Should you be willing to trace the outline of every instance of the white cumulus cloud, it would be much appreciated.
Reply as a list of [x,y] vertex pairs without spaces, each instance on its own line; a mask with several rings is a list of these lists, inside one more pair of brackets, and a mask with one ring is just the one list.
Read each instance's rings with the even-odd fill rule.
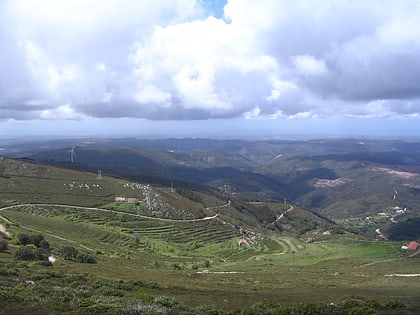
[[118,0],[5,0],[0,3],[0,119],[71,119],[111,117],[130,117],[154,119],[198,119],[240,117],[254,118],[349,117],[418,116],[420,112],[420,4],[417,0],[348,1],[270,0],[258,2],[250,0],[228,0],[224,7],[224,17],[214,17],[207,3],[200,0],[165,0],[143,1]]

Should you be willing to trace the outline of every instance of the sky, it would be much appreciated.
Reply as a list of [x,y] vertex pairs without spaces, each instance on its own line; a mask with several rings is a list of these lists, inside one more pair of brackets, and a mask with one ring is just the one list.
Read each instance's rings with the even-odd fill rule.
[[1,0],[0,5],[0,138],[31,135],[84,136],[101,136],[230,137],[299,135],[342,136],[420,136],[420,0],[325,0],[321,1],[301,0],[153,0]]

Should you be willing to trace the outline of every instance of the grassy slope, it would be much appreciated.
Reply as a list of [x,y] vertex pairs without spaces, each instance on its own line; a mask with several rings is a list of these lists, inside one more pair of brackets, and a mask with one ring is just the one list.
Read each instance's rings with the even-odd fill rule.
[[[382,300],[398,298],[414,308],[419,306],[417,298],[420,292],[418,278],[402,278],[385,276],[396,273],[418,273],[420,262],[419,256],[411,258],[403,257],[399,250],[401,243],[385,242],[369,242],[343,238],[314,235],[315,242],[308,244],[293,236],[278,236],[264,240],[255,248],[239,248],[231,224],[240,222],[240,215],[245,216],[244,222],[255,223],[250,215],[240,212],[232,205],[213,209],[224,202],[202,194],[204,204],[211,209],[199,208],[207,214],[219,213],[222,218],[208,222],[172,223],[147,220],[123,214],[99,211],[48,207],[24,207],[1,211],[1,215],[12,223],[7,228],[13,239],[18,233],[42,233],[51,244],[55,256],[61,246],[70,245],[94,255],[99,262],[94,265],[79,264],[58,259],[52,268],[32,263],[22,264],[14,262],[13,254],[17,247],[12,243],[8,253],[0,253],[1,280],[11,286],[19,285],[11,280],[17,277],[21,279],[38,281],[37,288],[48,291],[53,286],[68,287],[66,277],[84,274],[94,279],[122,280],[129,287],[128,281],[141,280],[141,290],[154,295],[168,295],[176,297],[190,305],[215,304],[220,308],[236,309],[264,299],[290,304],[307,301],[339,302],[346,297],[360,296]],[[114,194],[125,195],[142,194],[137,186],[112,178],[96,179],[94,174],[66,171],[21,161],[3,160],[3,172],[0,178],[2,204],[47,201],[91,206],[106,203],[111,207]],[[178,195],[177,202],[194,210],[198,205]],[[99,183],[103,189],[93,193],[83,185]],[[216,271],[233,271],[238,273],[228,274],[196,273],[205,269]],[[62,274],[62,278],[37,280],[55,272]],[[142,238],[137,246],[130,232],[138,231]],[[104,293],[100,299],[108,301],[117,298],[110,293]],[[81,297],[75,296],[71,303],[81,304]],[[169,190],[163,190],[161,195],[170,200]],[[86,291],[92,284],[92,280],[85,280]],[[276,211],[284,211],[284,206],[272,207]],[[134,210],[128,206],[121,211],[129,212]],[[129,298],[124,294],[118,299],[125,301]],[[74,189],[70,190],[68,184],[74,182]],[[13,273],[4,272],[11,269]]]
[[[406,258],[399,250],[400,243],[388,242],[371,242],[335,237],[317,236],[315,242],[307,244],[294,237],[279,237],[265,240],[256,248],[239,248],[234,241],[207,242],[197,247],[192,228],[189,241],[179,243],[171,240],[173,234],[167,232],[167,225],[156,226],[152,229],[161,231],[160,235],[144,235],[138,247],[126,233],[121,233],[115,223],[109,226],[98,223],[91,219],[84,222],[75,222],[73,211],[58,209],[36,209],[32,207],[5,211],[1,215],[13,222],[7,230],[13,235],[21,232],[30,233],[42,232],[53,248],[53,255],[57,255],[57,249],[64,245],[70,245],[97,256],[98,263],[94,265],[77,264],[58,259],[53,267],[34,266],[33,272],[18,268],[19,277],[29,280],[52,270],[61,270],[68,274],[88,274],[101,278],[126,281],[141,281],[144,285],[141,289],[151,294],[173,296],[191,305],[214,304],[221,308],[236,309],[266,299],[286,304],[292,304],[304,301],[338,302],[349,297],[373,298],[383,301],[396,298],[413,307],[419,307],[417,298],[420,288],[417,278],[400,278],[386,276],[395,273],[417,273],[420,267],[420,257]],[[2,264],[11,258],[16,247],[12,246],[9,254],[0,254]],[[231,274],[196,273],[205,269],[213,271],[238,272]],[[185,236],[192,227],[184,226]],[[98,218],[106,214],[102,213],[96,214]],[[208,231],[217,230],[209,227]]]

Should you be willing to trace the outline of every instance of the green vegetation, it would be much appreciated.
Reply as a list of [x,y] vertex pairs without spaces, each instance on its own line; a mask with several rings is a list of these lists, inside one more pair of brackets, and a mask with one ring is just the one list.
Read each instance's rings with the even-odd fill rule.
[[[410,257],[408,253],[400,251],[401,242],[377,241],[350,233],[326,219],[300,207],[272,202],[252,202],[239,199],[225,200],[201,192],[179,191],[172,192],[169,188],[155,187],[104,177],[101,181],[90,178],[91,174],[57,169],[27,162],[7,160],[0,180],[0,203],[4,206],[0,211],[0,222],[5,229],[1,236],[5,249],[0,251],[0,301],[0,313],[71,314],[103,313],[116,314],[337,314],[415,314],[419,307],[420,284],[415,276],[420,268],[420,255]],[[138,198],[137,203],[114,203],[114,196],[126,196]],[[13,195],[12,190],[21,190],[27,193]]]
[[[415,278],[387,276],[393,274],[415,274],[420,266],[420,258],[409,258],[398,250],[401,243],[387,242],[371,242],[333,235],[311,234],[315,241],[307,243],[302,239],[290,236],[265,238],[253,247],[239,247],[236,237],[217,239],[226,227],[216,219],[198,222],[169,222],[143,219],[123,213],[66,208],[27,206],[2,211],[1,215],[10,222],[8,230],[12,243],[18,244],[20,239],[29,239],[49,242],[51,253],[57,260],[50,266],[30,261],[18,263],[14,260],[20,247],[9,247],[10,253],[0,253],[0,283],[2,298],[9,301],[7,311],[18,313],[21,309],[29,310],[35,306],[40,309],[52,308],[53,312],[122,312],[126,314],[135,313],[137,309],[158,310],[164,307],[165,312],[205,313],[203,305],[215,305],[214,312],[235,312],[239,310],[244,314],[268,307],[267,314],[300,314],[307,309],[324,311],[327,304],[334,303],[338,306],[330,309],[339,314],[351,314],[345,303],[351,297],[357,297],[353,308],[354,312],[364,310],[369,299],[376,300],[375,312],[382,314],[398,314],[402,310],[410,315],[419,305],[416,297],[420,287]],[[77,264],[80,252],[96,258],[97,264]],[[56,303],[63,295],[67,296],[63,304]],[[394,310],[388,307],[393,303],[399,307]],[[51,291],[50,287],[61,288]],[[264,299],[271,302],[259,303]],[[139,226],[133,226],[137,219]]]
[[8,248],[8,244],[7,240],[3,239],[0,239],[0,251],[6,251]]
[[387,230],[387,235],[388,233],[390,239],[397,240],[411,240],[420,239],[420,231],[419,226],[420,222],[420,218],[412,218],[414,219],[410,219],[404,220],[404,221],[397,224],[390,225],[390,226]]
[[86,253],[82,252],[80,252],[75,248],[72,246],[63,246],[60,250],[60,254],[63,259],[77,262],[82,263],[96,263],[96,259],[90,255]]

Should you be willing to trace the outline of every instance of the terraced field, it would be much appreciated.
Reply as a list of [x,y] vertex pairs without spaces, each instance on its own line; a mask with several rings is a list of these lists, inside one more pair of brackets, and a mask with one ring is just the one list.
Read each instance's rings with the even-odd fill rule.
[[[140,281],[148,293],[160,295],[164,293],[184,301],[190,305],[213,304],[230,309],[235,309],[263,300],[271,300],[286,304],[300,303],[304,296],[305,301],[339,302],[351,296],[361,296],[378,299],[382,302],[398,298],[414,309],[419,306],[417,300],[420,288],[416,278],[390,277],[389,274],[416,274],[420,264],[420,259],[406,257],[398,250],[401,244],[392,242],[372,242],[336,236],[320,237],[310,244],[291,236],[280,236],[262,239],[256,247],[238,247],[238,238],[230,226],[216,219],[186,222],[170,222],[140,218],[126,213],[48,206],[27,206],[0,210],[1,214],[8,222],[7,229],[13,239],[20,233],[42,233],[51,245],[53,255],[57,254],[60,247],[70,245],[82,251],[87,251],[97,258],[98,263],[94,265],[71,263],[58,259],[51,268],[34,265],[19,276],[34,280],[34,270],[42,275],[47,272],[64,272],[68,274],[88,274],[117,281]],[[16,243],[11,242],[10,254],[17,250]],[[2,253],[0,258],[4,260],[10,259],[8,254]],[[137,243],[134,234],[140,236]],[[6,221],[0,218],[5,226]],[[202,273],[207,269],[211,271]]]
[[[131,214],[120,212],[101,209],[93,209],[78,207],[63,207],[43,205],[37,206],[33,205],[31,206],[17,206],[2,211],[2,215],[13,222],[17,222],[19,225],[32,227],[37,226],[42,227],[47,226],[52,229],[55,226],[62,226],[61,232],[75,229],[74,226],[84,231],[95,230],[103,231],[107,235],[98,237],[101,241],[112,242],[111,238],[113,239],[117,238],[124,239],[123,242],[128,244],[136,233],[138,238],[156,239],[175,244],[198,243],[202,245],[209,243],[219,243],[230,240],[237,237],[237,233],[228,225],[225,225],[215,218],[206,220],[175,221],[169,222],[151,218],[147,219]],[[61,231],[57,231],[58,235]]]

